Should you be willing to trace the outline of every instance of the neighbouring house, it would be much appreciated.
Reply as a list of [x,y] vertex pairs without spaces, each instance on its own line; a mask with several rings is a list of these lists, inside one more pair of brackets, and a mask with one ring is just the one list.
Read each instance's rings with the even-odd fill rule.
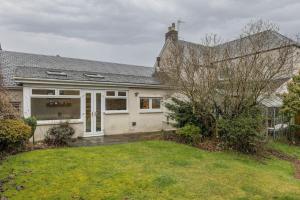
[[[247,37],[258,37],[266,39],[266,49],[263,49],[262,54],[267,53],[275,54],[281,48],[289,46],[292,47],[293,55],[292,63],[288,64],[286,72],[279,77],[274,80],[273,87],[273,94],[263,99],[260,103],[265,108],[266,118],[266,125],[268,130],[272,132],[278,130],[287,126],[284,122],[284,120],[279,113],[280,108],[283,103],[282,98],[282,94],[287,92],[287,83],[292,80],[293,76],[299,73],[300,69],[300,44],[297,42],[275,31],[270,30],[258,33]],[[251,40],[246,37],[231,41],[221,44],[214,46],[207,46],[200,44],[182,40],[178,36],[178,31],[176,30],[175,23],[168,27],[168,31],[165,35],[165,42],[161,51],[159,55],[156,59],[155,68],[159,68],[164,59],[168,57],[168,54],[174,46],[174,42],[175,43],[184,49],[188,49],[186,51],[187,53],[189,48],[195,49],[197,54],[201,54],[205,48],[229,49],[231,52],[232,50],[234,56],[229,59],[236,60],[248,55],[252,55],[251,48],[243,55],[237,55],[241,52],[235,50],[239,45],[246,46]],[[221,80],[226,76],[224,74],[219,74]]]
[[[84,137],[131,133],[152,132],[173,129],[166,115],[167,111],[162,104],[172,93],[169,89],[163,86],[154,76],[155,70],[171,42],[177,42],[183,45],[189,45],[202,49],[202,45],[184,41],[178,39],[178,33],[175,29],[174,23],[165,35],[165,43],[157,59],[154,67],[147,67],[79,59],[8,51],[0,50],[0,67],[4,80],[4,85],[9,92],[12,105],[18,110],[23,117],[35,116],[38,120],[38,126],[35,133],[36,140],[42,140],[48,129],[53,126],[66,121],[75,129],[75,137]],[[271,112],[281,106],[281,100],[277,95],[286,91],[285,86],[292,76],[300,67],[299,63],[293,63],[289,74],[283,79],[276,81],[277,88],[274,92],[276,99],[266,100],[265,105]],[[276,32],[265,32],[280,40],[288,39]],[[273,117],[270,121],[270,128],[275,128]],[[298,45],[295,45],[295,53],[299,54],[300,50]]]

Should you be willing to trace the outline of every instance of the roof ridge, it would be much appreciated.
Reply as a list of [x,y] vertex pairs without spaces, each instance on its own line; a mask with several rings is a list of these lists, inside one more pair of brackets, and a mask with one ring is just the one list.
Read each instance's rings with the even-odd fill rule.
[[[264,31],[263,31],[250,35],[238,38],[225,42],[221,43],[217,45],[211,47],[216,47],[237,41],[244,39],[260,34],[264,33],[269,32],[273,34],[275,34],[280,37],[284,38],[291,41],[292,42],[296,44],[299,44],[292,39],[274,30],[266,30]],[[206,47],[206,46],[199,43],[192,42],[183,40],[179,40],[179,41],[189,43],[195,45],[199,45],[205,47]]]
[[81,61],[96,62],[104,63],[109,64],[123,65],[127,66],[136,67],[151,68],[153,67],[147,66],[138,65],[132,64],[123,63],[113,62],[103,61],[97,60],[93,60],[80,58],[68,57],[57,55],[59,56],[54,55],[40,54],[34,53],[22,52],[12,51],[2,50],[0,53],[6,53],[4,52],[12,53],[16,53],[29,55],[40,56],[51,57],[55,58],[59,58],[75,60]]
[[227,44],[233,42],[245,39],[256,35],[268,32],[272,32],[272,30],[266,30],[264,31],[263,31],[253,34],[242,37],[237,38],[223,43],[216,45],[215,47]]

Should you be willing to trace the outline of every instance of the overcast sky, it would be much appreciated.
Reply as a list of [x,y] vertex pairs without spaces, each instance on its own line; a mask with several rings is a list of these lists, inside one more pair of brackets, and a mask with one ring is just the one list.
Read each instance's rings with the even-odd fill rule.
[[79,58],[152,66],[164,43],[164,34],[171,23],[180,19],[185,22],[180,27],[180,37],[186,41],[200,42],[206,33],[216,33],[227,40],[236,38],[245,24],[252,20],[261,19],[272,21],[280,26],[280,32],[286,35],[295,35],[300,32],[300,0],[294,0],[175,0],[47,0],[0,0],[0,41],[4,50],[26,52],[51,55],[58,55]]

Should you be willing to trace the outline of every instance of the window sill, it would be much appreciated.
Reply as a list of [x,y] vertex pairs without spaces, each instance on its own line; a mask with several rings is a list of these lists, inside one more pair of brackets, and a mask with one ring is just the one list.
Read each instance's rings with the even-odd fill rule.
[[59,124],[68,122],[70,124],[74,124],[83,123],[83,120],[79,119],[72,119],[68,120],[41,120],[37,121],[37,125],[57,125]]
[[161,110],[140,110],[140,112],[138,113],[142,114],[155,113],[163,113],[163,111]]
[[106,111],[103,113],[107,115],[114,114],[129,114],[129,112],[127,111]]

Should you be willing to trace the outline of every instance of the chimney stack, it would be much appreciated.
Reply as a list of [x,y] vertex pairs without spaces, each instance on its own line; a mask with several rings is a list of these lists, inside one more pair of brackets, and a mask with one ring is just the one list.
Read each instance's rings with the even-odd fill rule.
[[165,40],[167,40],[165,41],[170,40],[174,42],[178,41],[178,31],[176,29],[175,23],[171,23],[173,24],[169,27],[168,26],[168,31],[165,35]]
[[0,51],[2,51],[1,42],[0,44]]

